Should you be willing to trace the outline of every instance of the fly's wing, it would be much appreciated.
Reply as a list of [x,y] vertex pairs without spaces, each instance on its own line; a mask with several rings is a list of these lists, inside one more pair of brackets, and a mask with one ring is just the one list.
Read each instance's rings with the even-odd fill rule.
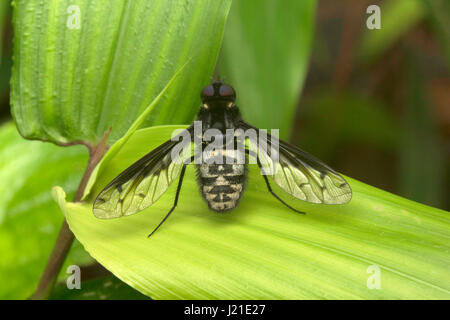
[[130,215],[138,212],[148,207],[157,201],[168,188],[171,183],[178,177],[184,164],[191,158],[192,150],[191,141],[175,141],[169,140],[152,151],[133,164],[114,179],[100,192],[93,204],[93,213],[98,218],[107,219]]
[[[273,179],[284,191],[301,200],[313,203],[334,204],[344,204],[350,201],[352,197],[352,192],[350,187],[344,178],[335,171],[319,160],[296,147],[289,144],[281,140],[278,140],[279,144],[278,151],[278,161],[274,160],[277,151],[275,144],[271,149],[271,136],[267,133],[267,139],[258,134],[258,129],[242,121],[241,126],[244,130],[251,129],[256,130],[258,139],[268,145],[266,148],[253,139],[247,139],[247,146],[257,158],[265,173]],[[271,153],[275,156],[271,158]]]

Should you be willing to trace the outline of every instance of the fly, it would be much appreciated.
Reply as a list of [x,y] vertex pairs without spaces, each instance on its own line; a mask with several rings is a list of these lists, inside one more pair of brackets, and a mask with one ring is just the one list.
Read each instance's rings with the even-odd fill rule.
[[[161,222],[149,235],[149,237],[164,223],[177,206],[187,165],[195,162],[198,183],[202,195],[211,210],[220,213],[231,211],[237,207],[245,189],[248,172],[247,166],[250,159],[258,164],[268,190],[281,204],[298,213],[305,213],[290,206],[272,190],[268,177],[287,193],[296,198],[308,202],[322,204],[345,204],[351,200],[352,194],[350,186],[342,176],[319,160],[296,147],[252,126],[243,120],[235,103],[236,95],[232,87],[220,81],[215,81],[203,89],[201,93],[202,105],[197,116],[197,121],[174,138],[162,144],[137,161],[111,181],[99,194],[93,204],[93,212],[96,217],[106,219],[130,215],[143,210],[157,201],[174,181],[178,179],[178,184],[173,205]],[[244,133],[251,131],[256,135],[252,139]],[[179,139],[188,136],[188,146]],[[200,132],[196,132],[196,123],[201,126]]]

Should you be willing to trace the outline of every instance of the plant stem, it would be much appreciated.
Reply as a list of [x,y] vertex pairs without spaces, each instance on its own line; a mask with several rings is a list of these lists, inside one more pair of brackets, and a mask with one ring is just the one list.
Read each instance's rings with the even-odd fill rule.
[[38,286],[32,298],[34,300],[38,300],[47,299],[50,294],[63,263],[72,244],[74,239],[74,235],[69,228],[65,218],[61,227],[54,247],[52,251],[44,271],[42,275]]
[[[58,275],[74,240],[74,236],[67,223],[65,218],[61,227],[55,244],[36,290],[32,297],[33,300],[40,300],[48,298],[55,283]],[[91,175],[95,167],[99,163],[107,149],[106,141],[112,128],[110,128],[105,134],[102,139],[95,147],[85,144],[88,148],[89,152],[89,160],[85,172],[74,197],[73,202],[80,202],[83,196],[84,191]]]

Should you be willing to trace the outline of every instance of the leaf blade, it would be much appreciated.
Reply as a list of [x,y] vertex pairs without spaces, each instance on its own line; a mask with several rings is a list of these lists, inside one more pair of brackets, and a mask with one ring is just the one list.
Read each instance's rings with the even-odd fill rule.
[[[33,0],[24,2],[14,2],[14,61],[11,88],[12,113],[23,136],[30,139],[46,140],[61,144],[77,141],[83,141],[96,145],[109,127],[115,128],[109,138],[109,142],[115,141],[122,136],[134,121],[157,95],[176,71],[192,57],[196,63],[188,66],[188,75],[183,76],[146,120],[144,126],[172,122],[185,123],[191,121],[200,102],[198,94],[213,70],[222,36],[223,28],[231,0],[216,2],[204,1],[157,1],[149,2],[144,0],[111,2],[103,0],[94,2],[85,0],[70,5],[54,0],[42,2]],[[79,28],[68,26],[78,11],[80,20]],[[188,106],[181,111],[174,107],[182,101]],[[70,12],[71,7],[79,8]]]
[[258,127],[267,129],[274,128],[280,129],[281,137],[286,139],[292,129],[294,114],[306,74],[309,55],[311,49],[313,36],[316,0],[283,2],[266,0],[262,1],[254,0],[233,2],[229,17],[219,64],[219,73],[237,89],[237,102],[245,119]]
[[[174,185],[151,207],[133,216],[105,221],[97,219],[92,214],[91,202],[84,204],[67,203],[67,220],[72,230],[90,254],[123,281],[145,294],[157,299],[351,299],[445,299],[450,297],[450,283],[447,268],[449,260],[448,212],[422,205],[369,186],[348,178],[354,193],[352,201],[346,205],[314,205],[290,198],[274,185],[274,191],[290,204],[307,212],[305,216],[293,213],[285,208],[275,199],[268,197],[266,188],[256,168],[251,167],[248,188],[239,207],[228,215],[219,215],[208,210],[200,195],[196,184],[194,168],[188,167],[178,205],[173,215],[149,240],[145,237],[167,212],[173,201]],[[94,195],[119,172],[143,154],[142,145],[146,140],[149,150],[168,138],[175,126],[168,126],[139,130],[110,163],[93,188]],[[381,268],[382,290],[367,289],[367,267],[377,265]]]
[[[48,143],[24,140],[18,133],[14,124],[10,122],[0,126],[0,250],[2,257],[0,264],[0,299],[28,299],[35,289],[52,248],[63,218],[58,207],[54,202],[50,194],[51,187],[56,184],[63,186],[68,195],[68,199],[72,199],[87,161],[87,152],[83,146],[76,146],[69,148],[61,148]],[[86,263],[91,259],[81,247],[76,240],[65,264]]]

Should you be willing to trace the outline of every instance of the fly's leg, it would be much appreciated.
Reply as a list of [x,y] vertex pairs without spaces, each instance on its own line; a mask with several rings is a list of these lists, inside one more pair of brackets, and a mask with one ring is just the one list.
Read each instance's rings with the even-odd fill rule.
[[185,172],[186,168],[186,163],[184,163],[181,171],[178,184],[174,202],[173,206],[167,214],[159,224],[148,236],[149,237],[153,235],[162,224],[163,224],[173,211],[177,205],[178,200]]
[[[278,200],[287,207],[297,213],[302,214],[306,214],[305,212],[297,210],[288,204],[283,200],[276,194],[273,191],[271,187],[268,179],[266,175],[262,175],[265,181],[269,192]],[[251,155],[256,158],[260,171],[262,168],[262,166],[260,161],[256,153],[250,150],[247,149],[245,150],[247,155]]]

